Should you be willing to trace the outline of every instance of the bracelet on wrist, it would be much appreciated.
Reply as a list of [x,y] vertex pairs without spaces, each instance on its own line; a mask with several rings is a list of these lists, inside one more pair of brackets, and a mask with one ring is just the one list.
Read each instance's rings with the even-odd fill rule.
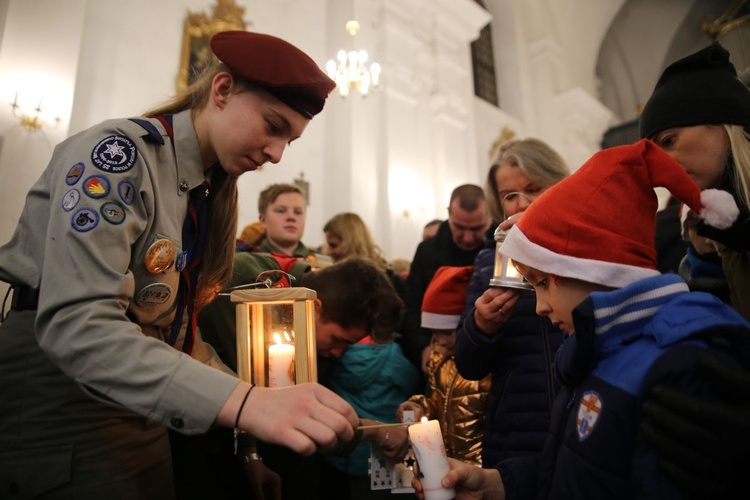
[[239,461],[244,464],[247,464],[254,461],[258,461],[263,462],[262,458],[255,452],[244,455],[238,457]]
[[254,389],[255,385],[251,385],[244,397],[241,403],[237,413],[234,425],[234,454],[237,455],[239,446],[240,435],[242,432],[239,428],[239,423],[242,412],[249,396],[253,389]]

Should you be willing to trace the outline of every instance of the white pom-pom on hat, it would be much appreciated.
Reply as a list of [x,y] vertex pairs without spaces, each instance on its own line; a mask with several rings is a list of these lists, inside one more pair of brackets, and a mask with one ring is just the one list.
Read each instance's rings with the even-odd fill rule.
[[699,217],[704,220],[706,224],[719,229],[726,229],[732,225],[739,215],[739,209],[732,195],[728,192],[716,189],[708,189],[701,192],[701,203],[704,207],[700,210]]

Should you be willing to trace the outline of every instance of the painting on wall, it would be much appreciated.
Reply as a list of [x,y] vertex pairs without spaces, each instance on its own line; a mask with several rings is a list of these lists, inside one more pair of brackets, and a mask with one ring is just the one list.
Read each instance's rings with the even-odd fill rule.
[[251,23],[247,23],[243,19],[245,8],[235,4],[233,0],[217,0],[217,4],[213,6],[213,12],[210,17],[206,14],[189,12],[185,21],[181,54],[180,69],[178,75],[177,87],[179,91],[185,90],[206,65],[210,59],[211,52],[209,45],[210,39],[215,33],[228,30],[246,30]]

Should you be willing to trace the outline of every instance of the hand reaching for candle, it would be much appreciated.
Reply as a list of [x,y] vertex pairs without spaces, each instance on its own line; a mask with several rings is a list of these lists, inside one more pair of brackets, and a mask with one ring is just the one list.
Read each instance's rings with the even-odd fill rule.
[[332,448],[342,441],[351,441],[359,421],[356,412],[346,401],[328,389],[317,383],[309,383],[280,388],[253,387],[243,406],[241,403],[250,385],[241,382],[230,396],[217,417],[217,423],[231,427],[237,422],[237,427],[266,442],[283,445],[302,455],[312,455],[318,447],[325,449]]
[[380,448],[384,456],[389,459],[395,461],[399,460],[405,456],[409,447],[407,427],[390,424],[383,424],[374,420],[362,419],[361,422],[364,427],[362,440],[369,441]]
[[[498,470],[493,468],[485,469],[451,458],[447,458],[451,469],[443,478],[441,483],[444,488],[454,488],[456,492],[455,500],[481,500],[485,499],[504,500],[506,496],[503,482]],[[422,483],[419,479],[419,474],[415,473],[412,484],[418,499],[423,500],[425,499]]]
[[517,289],[509,288],[489,287],[475,302],[474,318],[477,326],[480,330],[488,335],[494,335],[499,332],[511,314],[512,310],[520,295],[521,290]]
[[393,427],[389,428],[379,428],[373,441],[382,451],[383,455],[388,459],[393,461],[397,461],[403,458],[408,451],[409,447],[408,435],[406,427]]
[[418,422],[425,415],[425,411],[423,407],[419,404],[415,402],[411,401],[405,401],[399,405],[396,413],[396,417],[399,422],[403,422],[403,411],[414,411],[414,420]]

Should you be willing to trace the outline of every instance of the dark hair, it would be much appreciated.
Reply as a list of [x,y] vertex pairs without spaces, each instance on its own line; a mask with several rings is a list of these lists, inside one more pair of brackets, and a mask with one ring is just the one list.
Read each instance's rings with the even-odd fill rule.
[[485,199],[485,195],[483,189],[479,186],[472,184],[465,184],[455,188],[451,194],[449,205],[449,214],[450,212],[450,207],[455,200],[458,200],[458,204],[461,209],[467,212],[472,212],[476,210]]
[[439,225],[442,224],[443,220],[441,219],[433,219],[424,225],[424,228],[427,228],[435,225]]
[[377,342],[385,342],[391,340],[393,334],[399,327],[404,311],[404,305],[387,276],[377,265],[366,259],[353,257],[304,275],[299,285],[315,290],[322,303],[321,319],[327,322],[334,322],[344,328],[362,327]]

